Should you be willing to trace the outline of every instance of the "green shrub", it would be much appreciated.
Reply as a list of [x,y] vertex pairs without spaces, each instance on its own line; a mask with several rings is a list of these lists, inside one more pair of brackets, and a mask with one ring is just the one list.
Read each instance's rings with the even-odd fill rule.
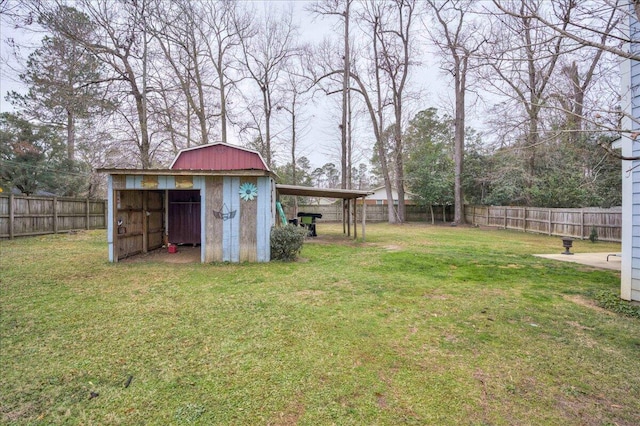
[[303,245],[304,239],[307,233],[305,228],[298,227],[291,225],[287,225],[285,226],[272,228],[270,237],[271,253],[271,260],[294,261],[301,250]]
[[592,227],[590,232],[589,239],[592,243],[594,243],[598,240],[598,236],[597,229],[594,227]]
[[610,291],[606,291],[602,290],[597,292],[595,295],[595,300],[597,305],[607,310],[631,317],[640,318],[640,307],[622,299],[616,294]]

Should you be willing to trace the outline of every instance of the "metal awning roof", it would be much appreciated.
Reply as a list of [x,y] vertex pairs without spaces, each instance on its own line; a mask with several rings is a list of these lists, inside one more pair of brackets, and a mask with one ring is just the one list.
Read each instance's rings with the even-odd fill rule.
[[313,197],[334,198],[341,199],[349,199],[362,198],[374,193],[370,191],[354,190],[341,189],[323,188],[317,188],[302,186],[276,184],[276,190],[282,195],[304,196]]

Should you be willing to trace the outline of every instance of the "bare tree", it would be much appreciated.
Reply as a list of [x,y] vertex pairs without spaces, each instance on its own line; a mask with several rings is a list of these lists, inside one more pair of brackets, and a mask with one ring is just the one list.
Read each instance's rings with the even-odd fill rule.
[[[622,128],[619,124],[620,118],[609,120],[615,124],[604,125],[602,120],[595,120],[585,115],[585,96],[594,79],[594,73],[604,54],[609,54],[638,61],[640,56],[635,50],[627,48],[633,41],[620,23],[628,21],[631,15],[635,15],[635,19],[640,20],[640,2],[635,1],[629,2],[622,0],[604,0],[600,2],[567,0],[550,4],[550,8],[540,8],[527,2],[519,10],[508,7],[503,0],[493,0],[495,4],[501,12],[517,19],[526,19],[541,25],[580,47],[580,59],[564,65],[563,72],[570,83],[571,89],[564,93],[555,93],[554,99],[567,117],[567,124],[571,140],[575,140],[582,129],[583,122],[587,120],[600,131],[631,134],[635,130]],[[603,114],[620,114],[616,107],[609,108],[601,107],[597,117]],[[610,142],[602,142],[602,146],[612,155],[621,158],[620,153],[612,149]],[[584,50],[594,52],[585,59]],[[570,15],[564,12],[569,8],[574,9]]]
[[[375,54],[378,95],[382,96],[381,78],[383,74],[388,96],[388,101],[392,109],[392,115],[394,148],[393,152],[396,178],[395,186],[398,194],[397,221],[401,223],[405,221],[404,160],[403,162],[404,149],[403,145],[404,109],[407,96],[407,88],[408,78],[411,66],[416,64],[413,57],[413,41],[414,21],[417,2],[413,0],[396,0],[389,2],[380,3],[372,0],[367,6],[366,15],[369,22],[374,22],[374,48]],[[380,109],[384,107],[380,98],[379,105]],[[379,150],[379,154],[383,154],[383,150]]]
[[312,13],[322,16],[338,16],[343,22],[343,45],[342,58],[343,62],[342,85],[342,99],[340,131],[341,135],[341,188],[345,189],[350,187],[350,173],[352,166],[352,147],[350,137],[350,79],[349,75],[351,67],[350,63],[351,57],[350,27],[351,17],[351,7],[354,2],[353,0],[325,0],[314,3],[310,8]]
[[[524,0],[510,5],[515,11],[511,14],[505,12],[495,15],[497,21],[492,42],[485,58],[487,67],[491,70],[485,79],[503,96],[512,100],[514,108],[521,108],[524,114],[520,129],[522,136],[520,147],[525,148],[527,155],[527,186],[532,186],[535,177],[537,156],[541,145],[544,141],[541,137],[544,129],[543,114],[545,105],[550,95],[550,83],[557,70],[561,58],[566,52],[566,39],[546,28],[536,25],[535,21],[523,12],[530,9],[537,10],[545,5],[538,0]],[[563,10],[565,26],[570,22],[575,3],[569,0]]]
[[[256,23],[253,34],[249,37],[241,37],[242,57],[242,65],[249,78],[254,82],[260,91],[261,103],[261,110],[259,116],[264,118],[264,131],[261,142],[265,148],[263,154],[267,163],[270,167],[273,165],[271,123],[272,115],[277,104],[275,97],[277,88],[277,84],[289,60],[296,53],[295,38],[298,31],[293,23],[293,14],[291,8],[281,11],[276,11],[269,7]],[[256,119],[256,112],[250,111]],[[253,121],[260,122],[259,118]]]
[[95,26],[95,31],[89,34],[77,31],[77,27],[67,20],[58,18],[54,12],[65,3],[61,0],[46,2],[36,2],[32,4],[34,12],[41,16],[45,27],[84,47],[109,67],[113,74],[111,79],[126,84],[125,96],[133,98],[137,120],[132,127],[136,133],[134,138],[142,168],[150,168],[152,164],[152,150],[148,126],[147,107],[147,53],[148,41],[145,26],[145,17],[147,13],[147,0],[136,0],[129,2],[122,2],[121,7],[115,7],[111,0],[77,0],[74,4],[79,10],[87,14]]
[[454,82],[455,108],[454,115],[454,168],[454,222],[460,224],[465,223],[464,212],[464,197],[462,182],[464,160],[466,121],[466,95],[469,84],[468,78],[470,70],[476,66],[473,64],[474,56],[485,41],[480,26],[474,21],[470,21],[469,16],[473,2],[469,0],[451,0],[444,2],[437,2],[433,0],[427,0],[433,12],[438,29],[429,31],[432,41],[439,49],[443,57],[442,67],[452,75]]
[[[200,38],[200,32],[203,25],[201,17],[201,11],[196,7],[200,4],[182,1],[168,3],[164,2],[157,3],[157,7],[151,11],[153,19],[148,23],[149,33],[156,39],[157,43],[164,55],[165,60],[172,72],[171,77],[176,81],[187,104],[188,110],[187,116],[193,111],[199,125],[200,143],[205,144],[209,143],[209,119],[210,115],[206,97],[208,81],[205,71],[203,49],[202,45],[204,41]],[[188,131],[187,147],[191,141],[191,132]],[[187,119],[189,125],[191,120]]]
[[199,30],[206,47],[206,55],[216,72],[216,82],[214,86],[218,92],[219,113],[221,129],[221,139],[223,143],[228,143],[228,126],[231,115],[229,108],[229,94],[241,77],[235,57],[236,50],[242,46],[242,40],[250,35],[251,18],[248,13],[240,8],[237,2],[230,0],[207,0],[200,9],[202,16],[202,26]]

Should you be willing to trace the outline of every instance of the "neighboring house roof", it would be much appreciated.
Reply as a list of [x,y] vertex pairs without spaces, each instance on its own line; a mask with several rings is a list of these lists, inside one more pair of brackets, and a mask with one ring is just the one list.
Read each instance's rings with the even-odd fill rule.
[[179,152],[169,168],[173,170],[261,170],[270,171],[268,166],[260,154],[256,151],[223,143],[214,143],[183,149]]
[[[384,186],[382,186],[375,188],[371,189],[372,195],[367,196],[366,198],[372,200],[387,200],[387,195],[386,190]],[[392,189],[392,199],[397,201],[398,197],[397,190]],[[416,195],[405,191],[405,199],[412,199]]]

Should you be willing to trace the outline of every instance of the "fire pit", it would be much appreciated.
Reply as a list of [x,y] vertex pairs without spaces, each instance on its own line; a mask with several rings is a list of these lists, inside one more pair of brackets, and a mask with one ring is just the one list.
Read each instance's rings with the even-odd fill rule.
[[566,250],[562,253],[560,254],[568,255],[572,255],[575,254],[570,252],[570,250],[571,246],[572,247],[573,238],[569,237],[562,237],[563,246],[565,249]]

